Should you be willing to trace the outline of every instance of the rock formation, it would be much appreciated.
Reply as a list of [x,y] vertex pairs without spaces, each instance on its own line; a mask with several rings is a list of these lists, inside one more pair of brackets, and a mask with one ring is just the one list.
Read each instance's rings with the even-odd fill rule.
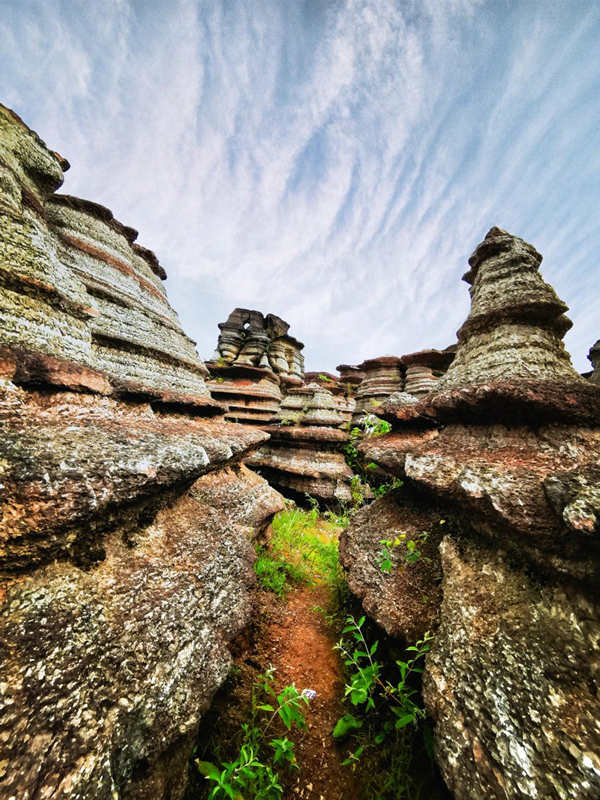
[[188,760],[202,715],[229,669],[228,643],[250,618],[253,551],[251,540],[282,506],[281,497],[239,461],[268,437],[258,430],[223,422],[221,406],[211,398],[204,380],[206,371],[167,300],[161,281],[166,276],[153,253],[135,244],[136,231],[116,221],[105,207],[56,193],[68,163],[52,151],[13,113],[0,105],[0,561],[0,793],[7,798],[69,797],[73,800],[168,800],[183,796]]
[[340,375],[339,380],[345,387],[349,395],[354,394],[364,377],[364,373],[360,367],[354,365],[340,364],[336,368]]
[[317,384],[290,389],[282,405],[282,424],[263,428],[271,435],[269,441],[247,459],[248,465],[257,470],[275,487],[288,496],[303,499],[305,493],[324,503],[351,500],[350,483],[354,475],[346,463],[342,449],[349,439],[348,433],[340,428],[345,425],[345,418],[335,401],[333,394],[327,389]]
[[405,378],[404,391],[413,396],[419,398],[434,390],[438,380],[447,370],[454,358],[454,353],[451,349],[442,351],[431,349],[402,356],[401,361],[405,369]]
[[588,379],[593,383],[600,384],[600,340],[598,340],[590,349],[588,356],[588,360],[592,363],[593,370]]
[[[537,272],[541,258],[532,246],[494,227],[470,259],[472,313],[460,330],[456,359],[431,393],[412,406],[410,426],[401,413],[386,415],[393,423],[393,432],[362,446],[369,458],[404,480],[403,489],[379,500],[356,516],[340,545],[350,584],[374,618],[396,635],[412,639],[437,615],[438,627],[424,673],[424,697],[435,722],[435,753],[445,780],[456,800],[550,798],[592,800],[600,795],[600,712],[597,664],[600,658],[600,613],[597,590],[600,568],[600,388],[581,378],[573,369],[560,339],[568,327],[564,305]],[[405,540],[422,541],[435,543],[444,532],[439,557],[429,552],[431,562],[408,564],[402,555]],[[381,543],[390,531],[400,539],[394,554],[398,567],[387,575],[376,569]],[[442,576],[441,601],[436,613],[418,598],[440,598],[436,570]]]
[[274,422],[277,417],[283,394],[291,387],[302,385],[304,364],[301,352],[304,345],[288,335],[289,324],[274,314],[263,315],[260,311],[236,308],[225,323],[219,323],[220,334],[213,360],[207,363],[211,376],[208,383],[212,396],[227,407],[226,419],[246,424],[263,425]]
[[382,357],[366,360],[358,367],[365,375],[356,391],[356,405],[353,418],[354,423],[366,414],[373,413],[377,414],[380,406],[392,393],[403,391],[404,385],[404,369],[400,358],[393,356],[382,356]]
[[314,383],[328,390],[333,396],[333,401],[337,410],[342,416],[345,423],[349,425],[351,421],[355,408],[354,391],[354,386],[350,383],[343,383],[340,377],[327,372],[309,372],[304,375],[305,382],[308,384]]
[[563,336],[573,323],[564,315],[568,308],[538,273],[542,257],[530,244],[497,228],[492,228],[469,259],[470,269],[462,278],[469,283],[472,302],[471,313],[458,332],[458,346],[456,357],[447,372],[439,381],[435,391],[427,399],[428,412],[447,419],[452,417],[472,420],[475,414],[494,414],[497,419],[539,422],[544,418],[576,422],[596,421],[600,412],[597,392],[573,368],[562,341]]

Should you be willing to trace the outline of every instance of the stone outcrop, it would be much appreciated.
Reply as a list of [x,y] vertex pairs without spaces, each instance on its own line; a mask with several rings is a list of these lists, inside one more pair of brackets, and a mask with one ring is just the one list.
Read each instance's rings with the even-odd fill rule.
[[354,475],[346,463],[342,449],[349,439],[347,431],[341,429],[346,421],[331,392],[318,384],[291,388],[282,405],[282,424],[265,427],[271,439],[248,458],[247,464],[258,471],[275,487],[285,495],[302,499],[306,493],[324,503],[351,500],[350,483]]
[[348,394],[354,394],[364,377],[364,373],[359,366],[343,364],[336,366],[336,368],[339,374],[339,381],[343,384],[346,389]]
[[438,380],[447,370],[454,358],[454,352],[447,350],[442,351],[431,349],[402,356],[401,360],[405,370],[405,376],[404,391],[413,396],[419,398],[424,396],[435,389]]
[[227,408],[226,419],[245,424],[264,425],[276,421],[283,395],[291,387],[303,385],[304,363],[302,353],[303,344],[288,335],[289,324],[276,315],[271,314],[263,315],[260,311],[236,308],[225,323],[219,323],[220,333],[216,350],[211,361],[207,362],[211,377],[208,383],[212,396]]
[[[392,433],[361,444],[365,456],[404,481],[403,491],[374,503],[356,517],[340,543],[348,578],[367,611],[389,631],[410,639],[437,616],[438,626],[424,674],[424,697],[435,724],[435,753],[446,783],[457,800],[548,798],[592,800],[600,795],[600,739],[597,722],[600,717],[598,674],[600,622],[597,586],[600,575],[600,418],[599,409],[600,388],[581,378],[572,367],[560,339],[567,328],[566,308],[537,272],[541,258],[532,246],[494,227],[470,260],[473,310],[460,331],[456,359],[431,393],[411,405],[410,419],[403,412],[383,414],[394,424]],[[409,585],[404,574],[420,563],[405,565],[399,548],[399,566],[388,575],[376,570],[381,538],[389,539],[388,530],[401,531],[414,540],[419,528],[435,532],[435,517],[412,524],[415,515],[434,514],[446,521],[437,530],[447,531],[440,545],[441,603],[426,619],[417,603],[418,594],[437,585],[416,571]]]
[[[366,613],[378,623],[390,636],[401,637],[412,642],[423,636],[436,622],[441,595],[439,583],[440,565],[438,551],[443,529],[443,519],[434,507],[423,509],[404,501],[401,491],[395,489],[353,515],[350,535],[343,536],[340,542],[340,561],[345,570],[349,588],[361,601]],[[393,565],[389,574],[383,571],[380,565],[384,546],[381,539],[391,542],[386,547]],[[413,564],[409,559],[408,542],[414,542],[420,556]]]
[[542,257],[530,244],[495,227],[491,229],[469,259],[470,270],[462,277],[469,284],[472,301],[471,313],[458,332],[458,347],[455,359],[427,401],[427,411],[445,419],[452,417],[470,420],[479,414],[509,421],[513,424],[518,420],[535,423],[543,419],[585,423],[597,421],[600,415],[598,393],[573,368],[561,338],[572,325],[565,314],[567,307],[538,273]]
[[225,417],[228,421],[260,426],[272,423],[278,418],[282,397],[280,380],[271,369],[244,365],[237,363],[231,366],[225,366],[218,364],[210,364],[210,370],[212,377],[206,382],[213,398],[226,408]]
[[230,667],[228,644],[251,616],[253,540],[282,506],[281,497],[239,461],[268,437],[258,430],[225,422],[205,383],[206,370],[167,301],[162,284],[165,274],[153,253],[135,244],[135,231],[116,221],[108,210],[87,201],[55,194],[68,163],[51,151],[15,114],[0,106],[0,773],[0,795],[26,800],[36,798],[175,800],[183,795],[189,757],[202,715]]
[[333,402],[337,410],[342,416],[345,423],[350,424],[355,409],[354,390],[355,384],[347,383],[343,383],[340,377],[327,372],[307,372],[304,376],[306,384],[316,384],[323,387],[331,393],[333,397]]
[[588,379],[593,383],[600,385],[600,339],[590,348],[588,355],[588,360],[592,363],[593,370]]
[[365,374],[356,391],[356,404],[353,419],[356,423],[363,415],[372,413],[376,414],[385,400],[393,393],[404,391],[404,368],[400,358],[393,356],[382,356],[383,357],[365,360],[358,368]]

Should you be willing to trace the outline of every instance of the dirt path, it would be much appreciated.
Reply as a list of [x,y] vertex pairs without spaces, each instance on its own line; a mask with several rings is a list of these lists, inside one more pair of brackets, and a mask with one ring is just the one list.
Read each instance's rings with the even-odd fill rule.
[[344,684],[343,668],[337,652],[332,649],[337,640],[335,632],[315,606],[327,609],[332,604],[328,587],[301,587],[290,592],[285,603],[272,616],[264,631],[264,655],[276,669],[277,685],[286,685],[293,682],[299,690],[312,689],[317,692],[306,715],[308,728],[303,734],[294,734],[299,771],[295,780],[284,797],[296,797],[308,800],[348,800],[359,796],[356,779],[349,766],[343,767],[341,762],[347,757],[342,748],[338,748],[331,735],[335,722],[345,712],[341,702]]

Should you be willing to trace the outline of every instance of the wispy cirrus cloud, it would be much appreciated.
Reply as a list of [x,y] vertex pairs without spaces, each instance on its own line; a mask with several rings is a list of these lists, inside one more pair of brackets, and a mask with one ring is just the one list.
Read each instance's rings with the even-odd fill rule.
[[498,224],[532,242],[544,254],[543,275],[569,304],[575,326],[566,341],[578,367],[586,370],[585,352],[599,335],[596,310],[600,272],[596,257],[600,228],[597,216],[600,112],[600,65],[594,55],[600,28],[600,8],[594,3],[515,4],[462,0],[451,3],[351,0],[286,3],[267,0],[78,3],[74,0],[2,0],[0,22],[0,90],[3,100],[73,163],[64,190],[107,204],[120,219],[140,229],[140,241],[156,250],[169,273],[168,294],[202,355],[211,354],[219,322],[237,304],[282,314],[306,343],[307,366],[323,369],[377,355],[450,344],[468,309],[468,291],[460,281],[469,253],[491,225]]

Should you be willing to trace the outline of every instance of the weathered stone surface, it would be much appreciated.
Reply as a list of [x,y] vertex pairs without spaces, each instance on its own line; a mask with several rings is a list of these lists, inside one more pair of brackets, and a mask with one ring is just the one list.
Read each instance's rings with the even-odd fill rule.
[[278,417],[282,395],[278,376],[269,369],[241,365],[237,363],[230,366],[222,366],[215,363],[210,364],[211,377],[207,383],[212,395],[219,403],[227,408],[225,418],[230,421],[253,425],[263,425],[271,423]]
[[259,311],[237,308],[230,315],[227,321],[218,325],[221,331],[213,360],[208,362],[211,378],[208,383],[212,395],[227,408],[226,418],[243,424],[264,425],[274,422],[277,417],[283,394],[288,388],[302,385],[304,364],[301,350],[304,345],[288,335],[289,324],[276,315],[270,314],[264,315]]
[[258,469],[268,482],[285,495],[293,497],[308,494],[322,502],[337,501],[349,502],[351,498],[350,484],[353,474],[345,461],[341,448],[347,442],[347,435],[341,431],[316,427],[298,428],[271,426],[265,429],[271,436],[269,442],[250,455],[245,462],[254,469]]
[[150,396],[157,402],[189,404],[220,412],[204,384],[205,367],[196,354],[193,343],[182,331],[175,313],[168,304],[161,282],[164,272],[151,252],[133,244],[137,233],[115,220],[107,208],[76,198],[52,194],[62,182],[62,168],[66,162],[48,150],[40,139],[4,107],[0,107],[0,169],[6,177],[0,184],[0,285],[3,294],[0,309],[0,344],[69,362],[103,374],[116,393]]
[[86,572],[64,560],[5,582],[0,618],[2,650],[2,784],[4,796],[28,799],[51,796],[75,798],[177,798],[185,786],[187,762],[202,714],[230,668],[227,643],[249,619],[254,552],[248,534],[281,508],[280,496],[241,466],[199,478],[187,491],[168,494],[157,512],[156,500],[120,509],[118,525],[103,540],[104,558]]
[[400,358],[392,356],[384,356],[378,358],[366,360],[358,368],[364,373],[364,377],[356,391],[356,405],[353,420],[358,421],[363,414],[373,413],[377,414],[382,404],[392,393],[404,391],[404,369]]
[[351,497],[350,483],[354,474],[346,463],[342,449],[349,439],[348,432],[341,430],[347,420],[330,391],[316,384],[300,387],[292,387],[282,404],[281,413],[282,425],[263,428],[270,434],[269,442],[251,455],[247,460],[248,465],[260,471],[270,483],[283,493],[295,498],[299,495],[309,494],[322,502],[337,501],[349,501]]
[[[404,499],[400,491],[391,491],[354,515],[348,528],[340,537],[340,557],[350,589],[361,601],[365,610],[389,635],[404,638],[412,643],[433,627],[436,620],[441,595],[439,586],[441,575],[438,548],[443,528],[442,518],[434,508],[419,509]],[[393,565],[391,572],[384,572],[379,564],[383,550],[382,538],[398,543],[388,547]],[[421,556],[411,564],[407,559],[407,541],[416,541]]]
[[0,795],[21,800],[52,797],[85,800],[178,800],[183,794],[188,761],[200,720],[229,667],[228,643],[249,618],[253,552],[252,541],[282,506],[282,498],[261,479],[237,462],[269,436],[261,431],[225,422],[204,384],[205,369],[167,302],[160,280],[166,276],[153,253],[134,244],[136,232],[116,221],[108,209],[76,198],[54,195],[67,165],[11,112],[0,109]]
[[265,315],[255,310],[236,308],[230,315],[227,321],[218,325],[221,331],[211,363],[221,367],[232,365],[255,367],[269,369],[277,375],[284,384],[299,385],[303,383],[304,364],[301,352],[304,345],[294,338],[288,335],[289,324],[274,314]]
[[359,366],[344,364],[340,364],[336,368],[340,376],[339,381],[351,392],[355,392],[362,381],[364,377],[364,373]]
[[448,537],[441,546],[444,579],[441,624],[428,657],[425,678],[425,699],[435,722],[436,753],[444,777],[456,800],[544,798],[595,800],[600,794],[600,747],[598,681],[600,626],[597,597],[572,586],[541,582],[496,549],[483,547],[481,542],[457,543]]
[[591,363],[593,368],[592,374],[589,376],[589,380],[593,383],[600,384],[600,339],[590,348],[588,355],[588,359]]
[[[426,704],[435,721],[436,757],[447,783],[457,800],[547,798],[592,800],[600,795],[600,712],[598,676],[600,545],[600,439],[598,387],[573,371],[560,339],[569,325],[563,313],[566,308],[537,273],[541,257],[530,245],[493,228],[471,258],[472,312],[460,331],[456,359],[432,392],[415,403],[405,394],[392,395],[379,412],[394,425],[392,434],[360,443],[363,456],[403,479],[408,501],[421,514],[436,506],[452,532],[442,543],[443,598],[439,612],[440,626],[427,659],[424,677]],[[395,606],[411,611],[404,594],[414,588],[379,585],[373,568],[380,540],[396,525],[391,511],[375,504],[361,512],[348,537],[355,550],[345,552],[344,564],[353,589],[369,613],[393,631]],[[403,633],[412,620],[403,618],[397,630]]]
[[463,278],[469,283],[472,300],[471,313],[459,331],[456,357],[447,372],[439,381],[435,391],[423,401],[425,412],[445,416],[473,417],[476,413],[489,413],[495,420],[532,421],[536,418],[578,422],[600,422],[600,393],[573,369],[561,338],[572,324],[564,313],[568,308],[539,274],[540,254],[530,244],[497,228],[492,228],[469,259],[470,269]]
[[432,349],[404,355],[401,360],[405,368],[405,379],[404,390],[407,394],[417,397],[422,397],[434,389],[438,380],[447,370],[454,358],[454,351],[440,351]]
[[58,557],[69,557],[84,562],[101,551],[101,541],[95,541],[89,525],[96,526],[112,509],[180,481],[190,480],[241,455],[268,437],[262,432],[205,418],[171,414],[157,416],[148,404],[122,402],[92,394],[28,392],[5,380],[0,383],[0,438],[2,445],[0,476],[3,487],[0,509],[0,559],[5,569],[25,568]]

